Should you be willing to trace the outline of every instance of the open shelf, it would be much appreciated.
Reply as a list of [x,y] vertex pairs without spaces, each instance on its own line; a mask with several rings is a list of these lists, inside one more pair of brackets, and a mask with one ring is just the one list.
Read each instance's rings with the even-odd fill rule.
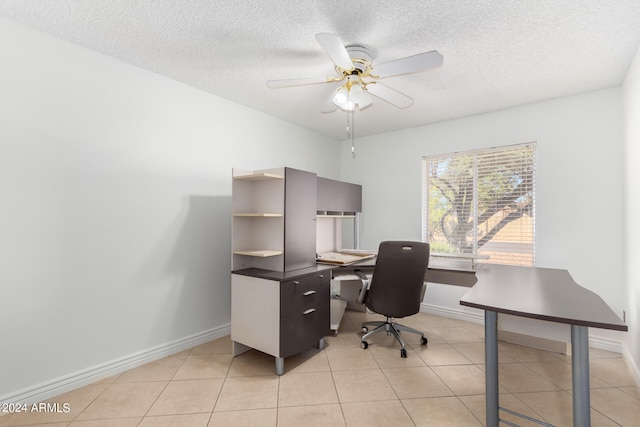
[[232,174],[233,178],[232,183],[232,269],[252,268],[260,268],[274,270],[283,270],[285,247],[284,243],[285,209],[285,168],[278,168],[258,170],[247,170],[234,168]]
[[234,176],[233,179],[245,180],[256,181],[260,180],[277,179],[284,179],[283,175],[267,172],[258,172],[254,173],[245,175]]
[[244,213],[234,213],[233,216],[236,217],[282,217],[285,216],[281,213],[276,213],[258,212],[252,213],[254,212],[246,212]]
[[234,251],[233,253],[237,255],[242,255],[262,258],[276,256],[281,255],[284,253],[282,251],[272,250],[246,250],[244,251]]

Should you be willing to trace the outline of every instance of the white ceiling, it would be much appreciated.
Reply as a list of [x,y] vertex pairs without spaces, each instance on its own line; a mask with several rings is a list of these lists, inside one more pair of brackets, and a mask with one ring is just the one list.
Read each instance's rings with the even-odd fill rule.
[[375,98],[372,106],[355,114],[356,136],[363,136],[436,122],[621,84],[640,42],[640,0],[511,0],[351,1],[165,0],[1,0],[0,16],[61,38],[338,139],[345,139],[346,113],[339,110],[328,115],[319,112],[337,84],[277,89],[266,88],[266,80],[335,75],[334,66],[314,38],[320,32],[338,33],[345,44],[362,44],[374,50],[373,65],[431,50],[438,50],[444,57],[443,66],[425,72],[386,79],[384,83],[416,99],[411,107],[401,110]]

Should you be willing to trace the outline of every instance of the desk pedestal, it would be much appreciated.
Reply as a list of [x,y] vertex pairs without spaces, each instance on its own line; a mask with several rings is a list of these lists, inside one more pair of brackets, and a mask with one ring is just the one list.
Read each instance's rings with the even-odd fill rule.
[[234,344],[234,357],[252,348],[275,357],[275,371],[278,376],[284,374],[284,358],[301,352],[315,345],[321,349],[325,346],[325,336],[329,335],[330,319],[330,288],[328,272],[314,268],[299,271],[295,273],[258,270],[244,270],[232,273],[231,282],[231,307],[232,323],[231,338]]

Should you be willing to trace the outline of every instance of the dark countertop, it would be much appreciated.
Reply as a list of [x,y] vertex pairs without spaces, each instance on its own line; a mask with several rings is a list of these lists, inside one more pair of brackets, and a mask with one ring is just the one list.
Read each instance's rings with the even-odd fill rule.
[[289,280],[315,273],[328,272],[337,267],[334,265],[330,265],[318,264],[314,266],[290,271],[283,272],[263,269],[255,268],[250,268],[232,271],[232,274],[234,274],[279,281]]
[[489,264],[482,264],[476,271],[477,282],[460,300],[461,305],[512,315],[575,325],[623,331],[627,331],[628,327],[597,294],[577,284],[567,270],[533,267],[523,267]]
[[[369,258],[358,262],[345,265],[331,264],[317,264],[313,266],[301,269],[284,272],[255,268],[250,268],[232,271],[232,273],[247,276],[280,281],[289,280],[310,274],[326,271],[334,270],[334,276],[355,274],[352,272],[357,269],[361,269],[366,272],[371,272],[375,265],[375,258]],[[476,279],[475,272],[470,270],[461,270],[453,268],[429,267],[426,276],[428,282],[470,287],[476,283]]]

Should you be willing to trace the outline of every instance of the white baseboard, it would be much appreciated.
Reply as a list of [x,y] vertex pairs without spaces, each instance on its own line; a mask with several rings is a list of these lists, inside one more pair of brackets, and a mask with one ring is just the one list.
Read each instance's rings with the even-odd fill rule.
[[622,353],[624,357],[626,363],[631,373],[634,378],[636,385],[636,387],[640,388],[640,368],[634,361],[633,357],[629,352],[626,347],[623,346],[623,350]]
[[482,313],[478,314],[460,310],[454,309],[447,307],[438,306],[430,304],[422,303],[420,311],[426,313],[446,317],[467,321],[478,324],[484,324],[484,317]]
[[624,349],[622,341],[598,337],[589,337],[589,346],[595,348],[604,350],[612,352],[624,354]]
[[28,404],[42,402],[53,397],[142,365],[191,348],[209,341],[229,335],[231,330],[230,323],[219,327],[200,332],[183,338],[113,360],[48,381],[19,390],[0,397],[0,402],[18,402]]
[[563,354],[569,354],[571,345],[565,342],[548,339],[504,330],[498,330],[498,340],[510,343],[546,351]]

